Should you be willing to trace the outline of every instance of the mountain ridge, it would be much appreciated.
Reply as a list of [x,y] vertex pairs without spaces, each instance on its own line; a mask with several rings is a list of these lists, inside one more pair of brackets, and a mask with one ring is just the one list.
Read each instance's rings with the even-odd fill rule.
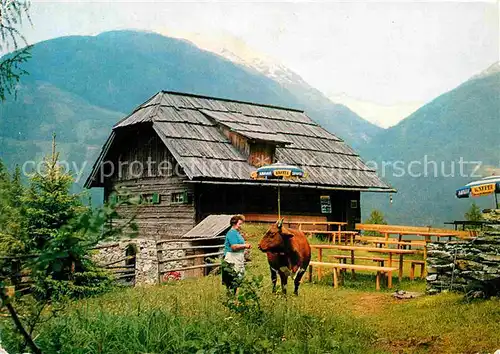
[[[364,214],[381,205],[381,210],[389,215],[394,223],[414,223],[419,220],[427,224],[438,225],[446,221],[462,219],[472,200],[455,199],[455,190],[480,176],[473,173],[477,166],[484,175],[497,168],[500,161],[500,129],[498,125],[500,118],[500,72],[492,72],[480,77],[473,77],[455,88],[439,96],[394,126],[384,131],[361,149],[361,153],[379,166],[386,165],[386,180],[398,190],[392,205],[375,196],[365,196]],[[481,198],[474,201],[483,207],[491,207],[491,200]],[[394,164],[401,160],[400,167]]]

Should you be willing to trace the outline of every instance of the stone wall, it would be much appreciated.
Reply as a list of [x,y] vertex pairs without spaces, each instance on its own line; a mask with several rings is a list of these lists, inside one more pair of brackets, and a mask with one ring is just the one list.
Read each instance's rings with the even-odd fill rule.
[[[117,263],[113,263],[113,267],[125,266],[127,261],[122,259],[127,256],[127,248],[134,247],[136,251],[135,272],[135,285],[154,284],[172,279],[179,280],[188,277],[194,277],[203,276],[205,271],[204,268],[189,269],[190,270],[169,272],[167,271],[191,266],[203,264],[205,261],[203,257],[175,260],[177,258],[182,258],[205,253],[202,249],[195,248],[187,249],[180,249],[198,245],[190,241],[182,241],[178,242],[166,241],[162,241],[158,242],[152,239],[136,238],[120,240],[119,242],[107,243],[101,245],[96,248],[93,257],[98,264],[105,265],[117,261]],[[220,244],[220,249],[224,246]]]
[[[156,244],[156,240],[135,238],[133,239],[125,239],[118,242],[102,244],[96,248],[93,257],[98,264],[104,265],[121,259],[126,256],[127,248],[131,247],[135,247],[136,252],[135,275],[135,285],[154,284],[158,282],[158,260]],[[124,266],[127,261],[123,260],[112,265],[114,266]]]
[[483,219],[487,221],[500,222],[500,209],[485,209],[484,211],[483,209],[482,215]]
[[477,291],[482,293],[487,296],[500,295],[500,231],[489,231],[478,237],[473,240],[465,241],[434,242],[428,244],[427,263],[427,293],[434,294],[446,290],[452,290],[466,293],[470,291]]
[[[191,247],[191,242],[164,242],[158,244],[158,257],[160,261],[176,258],[181,258],[187,256],[189,252],[186,250],[180,250],[176,248]],[[192,260],[182,260],[178,261],[162,262],[159,267],[160,277],[161,281],[166,281],[170,274],[162,273],[171,269],[175,269],[185,267],[192,264]],[[179,279],[183,279],[186,275],[185,272],[178,272]]]

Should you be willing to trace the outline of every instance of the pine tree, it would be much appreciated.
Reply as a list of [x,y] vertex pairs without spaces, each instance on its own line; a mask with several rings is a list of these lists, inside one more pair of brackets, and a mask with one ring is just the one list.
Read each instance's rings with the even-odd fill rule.
[[117,204],[105,205],[101,208],[94,210],[82,204],[83,194],[71,194],[71,188],[74,182],[72,176],[63,170],[58,161],[59,155],[56,150],[55,135],[51,155],[44,159],[44,167],[40,173],[36,173],[31,177],[29,186],[22,199],[28,247],[31,254],[39,255],[30,265],[32,277],[35,282],[35,292],[39,298],[82,297],[101,292],[109,287],[111,283],[111,278],[94,264],[91,258],[92,249],[100,242],[121,234],[124,229],[137,230],[132,218],[122,223],[120,227],[108,228],[111,219],[120,219],[116,209]]
[[73,182],[72,176],[64,172],[58,162],[59,155],[56,151],[55,140],[54,136],[52,154],[44,159],[43,168],[41,171],[35,173],[30,179],[30,184],[26,194],[22,199],[25,209],[25,215],[27,231],[30,238],[31,247],[39,251],[43,249],[48,241],[54,239],[61,228],[66,225],[80,213],[85,209],[80,200],[79,195],[70,193],[70,189]]
[[478,205],[474,202],[473,202],[470,207],[468,211],[464,214],[465,219],[468,221],[479,221],[483,220],[481,210]]
[[20,169],[17,167],[12,179],[0,160],[0,254],[4,256],[10,256],[22,254],[25,249],[23,239],[22,216],[21,198],[24,193],[24,188],[21,183],[21,178]]
[[[369,217],[365,222],[367,224],[377,224],[386,225],[387,223],[384,216],[382,212],[376,209],[375,209],[373,210],[372,210]],[[380,236],[380,233],[379,233],[375,231],[367,231],[366,230],[365,235],[372,236]]]

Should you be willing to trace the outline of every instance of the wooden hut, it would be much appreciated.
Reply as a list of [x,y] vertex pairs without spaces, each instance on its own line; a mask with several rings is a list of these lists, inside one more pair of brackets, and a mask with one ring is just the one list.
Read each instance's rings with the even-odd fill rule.
[[[281,185],[281,210],[284,217],[314,220],[347,221],[351,227],[361,220],[360,205],[360,191],[390,192],[394,190],[379,178],[374,170],[366,166],[355,151],[339,138],[321,127],[300,110],[182,93],[162,91],[152,97],[115,125],[101,152],[85,185],[87,188],[104,187],[104,199],[110,198],[112,191],[125,191],[141,197],[137,218],[141,236],[158,239],[179,238],[208,215],[243,213],[251,220],[277,220],[277,185]],[[308,177],[292,182],[253,180],[250,175],[258,167],[278,161],[303,167]]]

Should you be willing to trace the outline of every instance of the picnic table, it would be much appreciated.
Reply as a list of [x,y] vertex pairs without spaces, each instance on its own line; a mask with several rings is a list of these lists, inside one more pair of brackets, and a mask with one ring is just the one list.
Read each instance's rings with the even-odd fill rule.
[[[318,249],[318,261],[322,263],[322,249],[328,249],[349,251],[351,256],[351,263],[354,264],[355,260],[355,251],[361,251],[388,254],[388,267],[392,267],[393,259],[393,255],[399,255],[399,267],[398,278],[399,282],[401,282],[403,274],[404,255],[408,255],[415,254],[419,251],[415,250],[397,249],[388,248],[368,247],[359,246],[337,245],[311,245],[311,248]],[[388,279],[389,285],[392,281],[392,273],[389,273]],[[321,278],[321,269],[318,269],[318,277]],[[352,271],[353,275],[355,274],[354,268]]]
[[384,235],[384,236],[393,234],[424,236],[426,236],[430,239],[433,235],[437,238],[446,237],[450,239],[453,237],[467,239],[474,235],[472,231],[457,231],[449,229],[425,227],[414,226],[396,225],[372,224],[365,224],[357,223],[355,225],[355,229],[361,231],[374,231]]
[[392,239],[385,239],[384,237],[372,236],[366,236],[356,235],[354,240],[361,242],[371,243],[382,246],[383,245],[387,246],[390,245],[394,245],[399,246],[396,248],[404,248],[408,246],[411,249],[412,246],[421,247],[426,247],[426,241],[414,240],[402,240],[400,241]]
[[[354,235],[358,233],[354,231],[343,231],[342,228],[348,224],[345,222],[319,222],[301,221],[297,221],[298,229],[309,235],[316,234],[325,234],[331,237],[331,239],[335,244],[337,236],[340,244],[342,235],[350,236],[352,244],[354,240]],[[313,227],[312,229],[304,229],[303,226],[308,225],[313,226]],[[314,227],[314,226],[324,227],[327,229],[325,230],[314,228]],[[331,230],[331,228],[336,228],[336,230]]]

